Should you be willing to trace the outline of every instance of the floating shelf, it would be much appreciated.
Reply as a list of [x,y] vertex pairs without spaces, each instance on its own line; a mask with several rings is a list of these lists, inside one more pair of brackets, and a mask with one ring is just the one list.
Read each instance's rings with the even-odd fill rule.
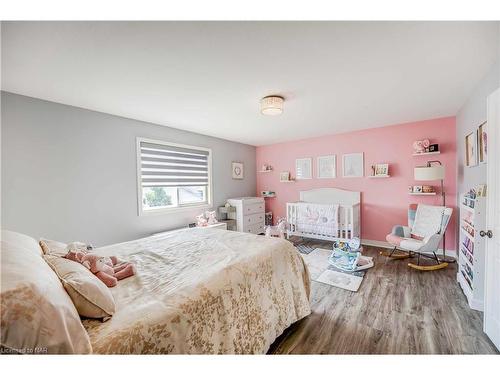
[[259,170],[258,173],[268,173],[273,172],[273,170]]
[[297,181],[295,180],[289,180],[285,181],[279,181],[282,183],[292,183]]
[[276,194],[272,195],[264,195],[260,196],[263,198],[275,198],[276,196]]
[[426,193],[420,192],[422,193],[416,193],[410,192],[409,195],[414,195],[427,196],[431,196],[436,195],[436,192]]
[[413,156],[422,156],[435,155],[440,154],[440,151],[436,151],[432,152],[417,153],[413,153]]
[[392,176],[389,175],[377,175],[373,176],[368,176],[368,178],[388,178]]

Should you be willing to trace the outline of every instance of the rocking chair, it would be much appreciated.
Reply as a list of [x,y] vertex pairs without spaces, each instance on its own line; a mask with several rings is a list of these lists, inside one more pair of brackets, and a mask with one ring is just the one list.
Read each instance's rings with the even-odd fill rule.
[[[396,259],[403,259],[417,257],[417,264],[412,263],[408,263],[408,266],[415,269],[425,271],[431,271],[441,269],[447,267],[448,263],[439,259],[436,254],[439,245],[444,236],[445,230],[450,220],[453,209],[447,207],[411,204],[408,211],[408,226],[398,225],[394,226],[391,234],[387,235],[386,240],[395,247],[390,251],[383,251],[379,254]],[[437,263],[434,265],[420,265],[420,257],[432,258]]]

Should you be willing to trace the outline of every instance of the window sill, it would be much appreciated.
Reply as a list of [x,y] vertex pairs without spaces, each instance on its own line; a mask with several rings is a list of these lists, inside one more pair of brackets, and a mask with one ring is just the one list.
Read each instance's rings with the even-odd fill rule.
[[139,216],[152,216],[165,215],[185,211],[197,211],[212,208],[212,206],[209,202],[204,204],[194,205],[189,205],[178,207],[167,208],[148,210],[147,211],[140,209]]

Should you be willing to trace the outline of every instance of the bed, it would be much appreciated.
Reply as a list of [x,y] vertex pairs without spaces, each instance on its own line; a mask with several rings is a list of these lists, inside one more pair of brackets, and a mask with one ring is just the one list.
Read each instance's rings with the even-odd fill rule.
[[237,232],[203,228],[193,228],[149,237],[133,241],[95,249],[97,253],[104,255],[116,255],[135,264],[138,275],[120,281],[118,285],[111,289],[116,305],[116,311],[112,318],[104,322],[96,319],[86,319],[82,321],[90,340],[93,354],[148,353],[206,354],[229,353],[266,353],[272,343],[288,326],[310,314],[309,296],[310,288],[308,271],[300,255],[292,245],[285,240]]

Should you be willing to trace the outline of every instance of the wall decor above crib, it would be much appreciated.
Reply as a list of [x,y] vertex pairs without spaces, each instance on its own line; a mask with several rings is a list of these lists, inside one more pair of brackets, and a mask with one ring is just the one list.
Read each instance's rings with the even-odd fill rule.
[[334,178],[336,177],[336,155],[330,155],[328,156],[317,156],[317,178],[321,179]]
[[296,178],[297,180],[306,179],[311,179],[312,177],[312,159],[310,158],[302,158],[300,159],[296,159]]
[[363,153],[352,153],[350,154],[344,154],[342,157],[343,177],[364,177],[364,157]]

